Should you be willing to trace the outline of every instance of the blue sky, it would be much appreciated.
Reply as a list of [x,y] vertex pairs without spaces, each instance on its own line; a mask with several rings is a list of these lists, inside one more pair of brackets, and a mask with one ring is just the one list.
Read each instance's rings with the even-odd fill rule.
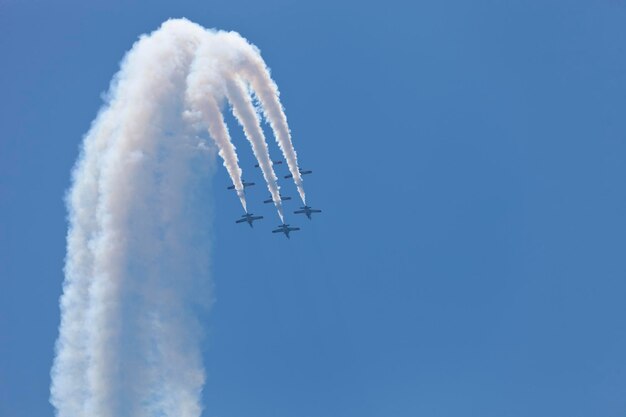
[[[236,30],[260,47],[281,90],[302,167],[315,170],[305,181],[309,202],[325,211],[311,222],[291,215],[290,222],[304,228],[289,241],[268,231],[279,219],[261,202],[267,192],[251,188],[250,209],[267,217],[255,230],[232,223],[242,212],[222,167],[214,177],[214,306],[206,324],[205,359],[206,369],[205,416],[504,416],[622,416],[626,411],[626,257],[626,194],[624,190],[626,143],[626,3],[622,1],[465,1],[369,2],[210,1],[54,2],[5,0],[0,3],[0,295],[0,417],[53,416],[48,400],[49,374],[58,324],[66,225],[63,197],[82,137],[101,104],[101,98],[123,55],[139,34],[153,30],[166,18],[184,16],[204,26]],[[254,161],[241,132],[231,125],[245,171]],[[285,183],[284,192],[295,197],[295,188]]]

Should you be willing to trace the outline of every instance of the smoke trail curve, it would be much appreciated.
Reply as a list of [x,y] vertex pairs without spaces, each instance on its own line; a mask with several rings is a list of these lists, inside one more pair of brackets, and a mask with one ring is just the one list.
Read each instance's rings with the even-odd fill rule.
[[[236,47],[223,40],[225,32],[210,31],[184,19],[174,19],[166,22],[156,31],[139,39],[125,57],[110,87],[105,103],[84,139],[80,155],[72,175],[72,185],[67,195],[69,225],[63,294],[60,300],[61,320],[52,371],[51,400],[58,417],[137,417],[162,416],[198,417],[202,410],[200,395],[204,380],[200,343],[201,329],[197,313],[208,304],[209,225],[204,208],[209,204],[206,189],[214,161],[196,135],[207,129],[221,157],[245,209],[246,205],[237,154],[221,112],[229,99],[247,133],[275,202],[278,188],[273,170],[268,168],[267,147],[256,117],[250,114],[250,98],[235,96],[228,86],[235,74],[248,74],[242,67],[255,49],[239,43]],[[260,77],[261,81],[250,81],[258,95],[269,79]],[[280,141],[284,153],[290,146],[282,132]],[[230,59],[222,58],[220,48],[227,49]],[[217,46],[207,49],[199,47],[207,42]],[[295,152],[288,162],[291,170],[295,159]],[[239,36],[229,32],[227,36],[244,40]]]
[[241,77],[249,82],[253,91],[261,104],[261,110],[273,130],[276,141],[284,156],[303,203],[306,204],[306,197],[298,164],[297,155],[291,139],[291,133],[284,110],[279,98],[280,94],[276,83],[272,80],[269,69],[261,57],[258,49],[239,34],[234,32],[221,32],[217,35],[226,43],[230,43],[236,49],[242,51],[238,67]]

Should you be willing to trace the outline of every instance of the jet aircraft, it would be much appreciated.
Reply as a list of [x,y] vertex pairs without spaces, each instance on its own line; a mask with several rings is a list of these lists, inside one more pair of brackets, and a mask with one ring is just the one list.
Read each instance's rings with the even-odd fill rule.
[[[247,182],[244,180],[242,180],[242,184],[244,189],[250,186],[254,186],[256,184],[253,182]],[[232,186],[227,187],[227,189],[232,190],[236,189],[234,185],[230,185]]]
[[[305,175],[310,174],[313,172],[310,170],[303,170],[299,168],[300,175]],[[293,175],[291,174],[289,174],[285,176],[283,177],[287,179],[289,178],[293,178]]]
[[[281,160],[274,160],[276,161],[271,161],[271,165],[273,166],[276,165],[280,165],[284,162]],[[255,168],[259,168],[260,167],[260,163],[259,165],[258,163],[254,165]]]
[[242,223],[247,222],[252,229],[253,226],[253,222],[257,220],[263,219],[263,216],[254,216],[253,213],[247,213],[241,216],[243,218],[236,220],[236,223]]
[[279,225],[277,229],[273,230],[272,233],[284,233],[285,235],[288,239],[290,238],[289,233],[293,231],[297,231],[301,229],[297,227],[291,227],[287,224],[283,223],[284,224]]
[[322,211],[317,209],[313,209],[310,207],[306,205],[297,210],[293,212],[296,214],[304,214],[310,219],[312,219],[311,214],[314,213],[321,213]]
[[[291,197],[287,196],[280,195],[281,202],[282,201],[286,201],[291,200]],[[268,204],[273,202],[272,196],[270,195],[269,199],[263,201],[263,203]]]

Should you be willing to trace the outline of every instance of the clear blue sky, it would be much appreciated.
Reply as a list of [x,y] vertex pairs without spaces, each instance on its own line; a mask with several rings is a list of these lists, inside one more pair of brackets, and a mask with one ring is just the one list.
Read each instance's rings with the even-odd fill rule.
[[[305,180],[310,203],[325,211],[311,222],[291,215],[290,221],[303,227],[290,241],[268,232],[278,221],[270,209],[259,202],[267,195],[260,189],[250,191],[251,210],[267,216],[255,231],[233,222],[242,212],[235,197],[224,189],[229,183],[222,167],[215,176],[214,308],[206,325],[205,359],[208,377],[205,392],[206,417],[372,417],[389,416],[572,417],[623,416],[626,412],[626,116],[626,1],[520,0],[341,1],[56,1],[0,0],[0,417],[53,416],[48,400],[49,374],[58,324],[66,225],[63,197],[80,142],[123,55],[139,34],[156,29],[165,18],[184,16],[205,26],[236,30],[260,47],[280,88],[302,166],[316,171]],[[240,131],[232,126],[244,166],[252,167],[252,157]]]

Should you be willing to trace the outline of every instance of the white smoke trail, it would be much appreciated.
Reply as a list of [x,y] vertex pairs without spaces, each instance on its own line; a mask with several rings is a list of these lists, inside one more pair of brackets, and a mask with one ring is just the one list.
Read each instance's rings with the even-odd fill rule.
[[[275,201],[280,202],[278,188],[259,121],[243,84],[232,84],[247,59],[240,44],[225,43],[223,32],[212,32],[183,19],[169,21],[151,35],[141,37],[126,56],[111,86],[107,101],[84,139],[82,151],[73,173],[73,183],[67,197],[70,227],[68,234],[64,290],[60,301],[61,319],[52,374],[51,399],[59,417],[198,417],[201,412],[200,396],[204,378],[199,342],[200,330],[196,310],[206,305],[207,293],[208,229],[203,211],[206,201],[199,204],[197,187],[208,178],[212,160],[197,145],[196,130],[207,129],[217,147],[245,210],[246,206],[236,151],[220,110],[228,98],[253,147]],[[243,38],[230,32],[227,37]]]
[[[209,97],[204,100],[201,112],[202,118],[208,121],[208,132],[218,145],[220,155],[224,161],[224,165],[229,173],[238,196],[245,211],[247,212],[247,207],[241,175],[242,171],[238,165],[238,160],[235,147],[232,142],[230,135],[219,106],[215,100]],[[193,91],[193,81],[189,84]],[[190,118],[189,112],[186,117]]]
[[[175,213],[171,224],[165,226],[158,217],[176,210],[179,201],[186,200],[182,194],[189,179],[169,166],[166,172],[174,178],[182,178],[178,188],[164,187],[164,181],[156,181],[159,167],[172,161],[173,150],[166,148],[161,127],[172,127],[184,89],[184,75],[204,32],[201,28],[184,21],[171,21],[150,37],[141,38],[127,56],[118,75],[112,84],[110,104],[101,112],[85,139],[82,153],[74,173],[74,184],[68,196],[70,225],[64,294],[61,300],[62,317],[55,361],[52,373],[51,400],[60,416],[142,416],[141,405],[158,386],[144,377],[142,384],[150,386],[127,400],[122,393],[137,391],[136,385],[122,375],[122,366],[127,375],[138,375],[146,368],[145,359],[139,358],[125,345],[140,346],[151,337],[163,352],[171,350],[171,337],[153,338],[150,333],[171,324],[165,320],[152,327],[139,326],[142,316],[125,314],[131,304],[129,298],[144,297],[137,312],[144,316],[156,313],[147,291],[152,286],[141,283],[151,281],[159,289],[166,282],[162,272],[144,269],[142,274],[130,274],[128,270],[138,258],[148,264],[158,264],[158,254],[169,244],[166,239],[158,246],[150,239],[156,233],[174,233],[185,226],[186,218]],[[193,335],[187,335],[183,342],[189,342],[192,351],[185,363],[179,363],[181,373],[197,372],[199,352]],[[187,258],[183,254],[170,264],[173,273],[184,271]],[[199,409],[198,398],[189,398],[179,404],[178,412],[187,409]],[[160,200],[160,205],[148,206],[149,197],[160,194],[174,193],[173,198]],[[177,389],[196,394],[202,383],[196,379]],[[189,290],[184,281],[172,297],[187,297]],[[152,360],[164,367],[170,359],[161,354]],[[178,242],[192,238],[188,232]],[[187,330],[194,319],[187,317]],[[189,314],[181,310],[178,315]]]
[[278,180],[273,169],[265,137],[260,125],[260,121],[254,107],[252,100],[245,87],[240,80],[231,80],[227,85],[227,97],[232,106],[233,113],[243,128],[245,134],[252,146],[255,157],[258,161],[272,198],[277,209],[281,222],[284,223],[284,216],[282,210],[282,205],[279,188],[277,182]]
[[[210,48],[199,48],[187,79],[187,91],[186,98],[188,109],[187,116],[191,122],[201,123],[203,119],[208,126],[209,132],[216,142],[220,150],[219,153],[232,180],[243,207],[247,213],[247,209],[241,176],[242,172],[238,165],[238,160],[235,147],[232,141],[220,110],[220,105],[225,95],[224,82],[215,58]],[[205,36],[203,40],[205,45],[210,42],[210,36]]]
[[[193,65],[194,72],[189,77],[201,79],[199,83],[212,92],[214,96],[226,97],[232,106],[234,115],[242,126],[247,139],[251,144],[281,219],[284,220],[279,189],[268,151],[266,141],[248,91],[248,80],[251,76],[256,80],[257,88],[262,91],[269,92],[274,95],[266,98],[271,105],[278,106],[278,112],[273,108],[266,114],[278,117],[278,122],[271,121],[275,136],[291,171],[298,173],[294,176],[301,198],[305,198],[298,167],[296,154],[292,144],[286,120],[279,101],[277,88],[269,76],[269,72],[256,48],[252,46],[236,32],[217,32],[214,37],[206,38]],[[214,64],[220,62],[219,68]],[[198,88],[192,91],[202,91]]]
[[258,48],[248,42],[236,32],[221,32],[217,35],[232,46],[233,50],[241,51],[238,64],[238,70],[241,77],[248,81],[262,106],[261,110],[268,121],[274,133],[275,138],[283,154],[298,190],[302,202],[306,204],[306,198],[299,169],[296,152],[291,139],[291,134],[283,107],[279,99],[280,94],[277,85],[271,78],[269,69],[261,57]]

